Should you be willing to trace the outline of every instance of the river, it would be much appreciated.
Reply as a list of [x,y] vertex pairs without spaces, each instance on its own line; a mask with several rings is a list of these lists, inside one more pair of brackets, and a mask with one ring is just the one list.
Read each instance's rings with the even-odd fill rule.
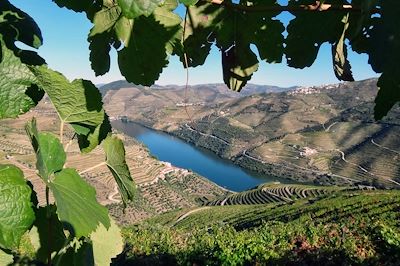
[[159,160],[169,162],[173,165],[183,168],[188,169],[205,177],[219,185],[230,190],[237,191],[242,191],[256,186],[262,183],[278,181],[282,183],[286,181],[277,177],[265,175],[250,171],[244,169],[230,161],[219,157],[213,153],[207,150],[188,143],[178,138],[160,131],[153,130],[131,122],[126,123],[121,121],[112,121],[112,127],[132,137],[145,144],[149,149],[151,154],[159,159]]

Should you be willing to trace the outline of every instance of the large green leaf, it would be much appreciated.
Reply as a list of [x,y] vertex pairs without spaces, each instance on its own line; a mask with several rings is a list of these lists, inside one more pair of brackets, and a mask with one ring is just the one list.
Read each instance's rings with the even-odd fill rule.
[[34,20],[27,14],[14,6],[7,0],[2,0],[0,3],[0,34],[2,34],[5,40],[10,42],[19,41],[24,43],[32,47],[37,48],[41,46],[43,41],[40,29]]
[[166,29],[162,36],[166,39],[165,46],[168,56],[170,54],[176,54],[180,52],[181,48],[181,43],[182,33],[183,29],[181,25],[182,21],[181,17],[173,12],[177,8],[178,4],[176,0],[165,0],[162,6],[158,7],[154,10],[153,15],[156,21],[162,25]]
[[54,260],[55,261],[55,265],[60,266],[95,266],[95,263],[93,255],[93,248],[92,244],[89,239],[84,239],[78,240],[74,238],[67,249],[61,250],[57,255]]
[[161,5],[163,1],[161,0],[117,0],[120,7],[121,7],[123,14],[128,18],[132,18],[130,19],[136,18],[142,15],[147,16],[151,15],[153,11],[157,8],[157,6]]
[[118,6],[114,5],[109,7],[107,6],[105,7],[99,11],[94,15],[93,23],[94,25],[90,32],[89,36],[94,36],[94,35],[106,32],[112,29],[121,16],[121,10]]
[[115,34],[117,39],[123,42],[125,47],[129,46],[129,42],[132,31],[134,21],[133,19],[129,19],[123,16],[121,16],[119,20],[116,23],[114,27]]
[[398,102],[400,101],[400,68],[399,64],[400,60],[400,25],[398,17],[400,10],[400,2],[393,0],[386,0],[381,2],[381,17],[376,19],[375,25],[370,29],[369,34],[370,34],[368,50],[369,58],[369,62],[374,70],[379,73],[382,72],[382,74],[378,81],[378,85],[380,89],[375,100],[375,118],[380,119],[387,114],[390,109]]
[[111,49],[110,40],[110,34],[106,32],[104,33],[98,34],[88,39],[90,43],[89,47],[90,51],[90,58],[91,66],[96,76],[103,75],[110,70],[110,58],[109,53]]
[[[216,23],[213,23],[219,15],[224,10],[211,5],[200,2],[195,6],[191,6],[187,8],[187,20],[184,21],[186,30],[183,42],[184,48],[188,61],[188,67],[195,67],[204,64],[205,61],[209,53],[215,37],[213,33],[216,31]],[[181,62],[186,64],[182,53],[181,58]]]
[[6,253],[0,249],[0,265],[4,265],[4,266],[8,265],[12,265],[12,264],[14,261],[13,256],[9,254]]
[[117,184],[124,203],[127,203],[128,200],[132,200],[134,196],[136,189],[131,176],[127,165],[125,159],[125,151],[123,143],[120,139],[115,136],[110,135],[104,140],[103,145],[104,150],[106,155],[106,161],[107,165],[112,173]]
[[13,249],[18,247],[21,237],[31,226],[35,218],[31,201],[31,189],[27,184],[20,169],[12,165],[0,165],[0,248]]
[[348,81],[354,81],[349,60],[347,58],[347,46],[345,42],[345,36],[349,26],[349,14],[346,14],[342,21],[344,25],[342,34],[338,41],[332,44],[332,53],[334,72],[336,76],[339,80]]
[[[188,18],[186,26],[186,31],[184,43],[184,51],[186,52],[188,60],[188,66],[195,66],[203,64],[210,50],[212,42],[215,42],[222,54],[223,75],[224,81],[231,90],[240,91],[251,78],[253,73],[258,70],[258,60],[256,55],[250,47],[254,44],[257,48],[261,59],[271,63],[276,62],[281,62],[283,53],[283,37],[284,27],[282,23],[272,18],[278,14],[277,12],[266,12],[249,14],[228,8],[224,9],[214,5],[202,2],[200,2],[195,6],[188,7]],[[250,2],[246,1],[242,1],[238,4],[247,6],[253,4],[274,5],[277,1],[269,0],[261,3],[256,1]],[[180,60],[184,62],[182,55]]]
[[99,204],[96,199],[96,193],[95,189],[84,181],[74,169],[64,169],[56,174],[53,181],[48,184],[53,194],[57,205],[57,212],[60,220],[68,226],[71,232],[78,238],[82,236],[87,236],[96,229],[99,223],[103,224],[107,228],[111,227],[107,208]]
[[240,91],[246,84],[250,80],[252,75],[258,68],[258,61],[256,56],[252,51],[251,53],[250,47],[244,47],[236,45],[229,50],[222,53],[223,76],[225,84],[231,89],[235,91]]
[[33,147],[35,151],[37,160],[36,167],[39,171],[40,177],[46,182],[53,173],[60,171],[63,167],[66,159],[66,155],[62,145],[57,137],[51,133],[39,133],[36,126],[36,121],[34,118],[31,122],[27,123],[26,128],[27,133],[30,138]]
[[125,77],[128,82],[144,85],[152,85],[159,77],[162,70],[168,63],[167,59],[169,54],[173,53],[175,46],[179,43],[181,27],[180,25],[181,19],[177,15],[172,13],[171,8],[172,5],[167,4],[157,8],[152,15],[147,17],[143,16],[136,19],[133,25],[133,30],[130,36],[129,45],[118,52],[118,61],[121,74]]
[[90,238],[92,242],[93,252],[95,265],[100,266],[106,266],[111,265],[111,259],[115,257],[120,254],[123,250],[124,244],[119,227],[116,224],[114,220],[110,218],[111,222],[111,226],[108,230],[102,225],[100,225],[95,232],[91,234]]
[[44,263],[47,263],[48,253],[58,252],[62,248],[66,245],[66,237],[63,230],[63,225],[59,220],[56,213],[56,206],[52,205],[44,207],[39,207],[35,212],[36,219],[32,228],[29,233],[30,239],[35,249],[36,253],[36,259]]
[[112,3],[105,2],[105,4],[102,9],[97,12],[94,16],[93,23],[94,25],[90,32],[88,39],[90,43],[89,50],[90,48],[90,56],[91,66],[97,76],[102,75],[108,72],[110,67],[110,58],[109,53],[112,45],[118,50],[121,40],[125,46],[129,46],[129,41],[133,25],[133,19],[128,19],[122,15],[120,7]]
[[103,108],[101,94],[93,83],[87,80],[78,79],[70,82],[61,74],[42,66],[38,67],[31,67],[32,71],[36,76],[41,87],[48,95],[56,109],[62,122],[71,124],[78,136],[79,146],[83,152],[88,152],[95,148],[107,135],[111,131],[111,127],[108,118]]
[[0,65],[0,119],[5,118],[13,118],[28,111],[31,108],[37,104],[39,100],[43,97],[44,93],[35,85],[37,81],[35,77],[27,66],[21,62],[21,59],[15,56],[12,50],[9,50],[4,43],[0,34],[0,47],[2,58]]
[[371,0],[367,1],[363,0],[352,0],[353,5],[361,7],[362,12],[351,12],[349,18],[349,25],[347,37],[349,38],[351,47],[354,52],[361,53],[366,53],[368,50],[368,40],[370,36],[370,31],[373,27],[378,18],[372,16],[372,11],[380,0]]
[[[291,67],[300,68],[309,67],[314,63],[321,45],[326,42],[334,43],[340,38],[343,31],[343,25],[342,21],[343,17],[343,12],[305,12],[297,11],[292,13],[295,17],[289,24],[287,27],[288,36],[287,34],[285,52],[288,64]],[[310,4],[310,0],[291,0],[288,4],[297,6],[302,4],[305,5]],[[340,5],[345,4],[346,1],[342,0],[332,0],[331,3]]]
[[179,2],[187,6],[195,5],[199,0],[179,0]]
[[94,1],[92,0],[52,0],[60,7],[65,7],[72,10],[76,12],[81,12],[89,10],[91,6],[92,6]]

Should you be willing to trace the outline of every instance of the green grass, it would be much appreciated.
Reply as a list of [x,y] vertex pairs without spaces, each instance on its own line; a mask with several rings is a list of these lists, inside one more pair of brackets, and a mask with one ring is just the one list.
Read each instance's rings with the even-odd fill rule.
[[171,212],[151,219],[143,223],[128,227],[123,230],[127,246],[124,259],[115,263],[121,265],[168,265],[172,264],[187,265],[336,265],[396,265],[400,257],[400,191],[337,191],[324,198],[310,200],[304,199],[288,204],[217,206],[195,212],[176,224],[177,220],[185,211]]

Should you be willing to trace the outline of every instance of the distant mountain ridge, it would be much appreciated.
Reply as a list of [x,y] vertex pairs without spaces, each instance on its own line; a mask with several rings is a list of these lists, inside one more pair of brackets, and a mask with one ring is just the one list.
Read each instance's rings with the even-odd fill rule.
[[[203,87],[214,88],[224,88],[228,91],[232,92],[232,95],[241,96],[246,96],[255,94],[268,93],[278,93],[293,90],[299,88],[299,86],[283,87],[269,85],[247,84],[245,88],[239,93],[233,92],[228,89],[225,84],[221,83],[207,83],[205,84],[189,85],[188,88],[198,89]],[[174,90],[185,89],[186,85],[173,85],[175,84],[167,85],[159,85],[155,84],[150,87],[143,86],[130,83],[124,80],[120,80],[109,83],[98,85],[99,89],[103,96],[110,90],[117,90],[123,88],[134,88],[143,89],[147,88],[154,89],[170,89]]]

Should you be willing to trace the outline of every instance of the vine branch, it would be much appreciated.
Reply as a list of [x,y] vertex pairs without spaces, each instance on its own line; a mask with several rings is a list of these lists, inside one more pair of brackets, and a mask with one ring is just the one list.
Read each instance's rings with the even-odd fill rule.
[[187,6],[186,8],[184,20],[182,36],[182,41],[181,41],[183,49],[184,65],[186,72],[185,71],[186,76],[185,87],[184,104],[185,103],[184,107],[186,114],[188,117],[191,123],[192,125],[193,123],[193,121],[191,116],[186,105],[188,100],[187,96],[189,80],[189,68],[187,54],[185,50],[184,39],[185,41],[186,35],[186,29],[189,12]]
[[[360,13],[364,11],[360,6],[350,5],[352,4],[343,5],[327,4],[317,1],[313,4],[308,5],[288,6],[274,5],[268,6],[264,5],[250,6],[235,4],[227,0],[202,0],[215,5],[220,5],[224,7],[238,11],[252,12],[256,12],[277,11],[282,12],[286,11],[290,12],[309,11],[313,12],[324,11],[337,11],[354,12],[358,12]],[[379,9],[376,8],[371,10],[371,13],[380,13]]]
[[45,192],[46,198],[46,218],[48,221],[48,226],[47,231],[48,229],[47,239],[48,243],[47,258],[47,265],[50,266],[52,265],[52,258],[50,249],[51,245],[52,237],[52,226],[51,215],[52,215],[50,211],[50,201],[49,188],[47,184],[46,185],[46,194]]

